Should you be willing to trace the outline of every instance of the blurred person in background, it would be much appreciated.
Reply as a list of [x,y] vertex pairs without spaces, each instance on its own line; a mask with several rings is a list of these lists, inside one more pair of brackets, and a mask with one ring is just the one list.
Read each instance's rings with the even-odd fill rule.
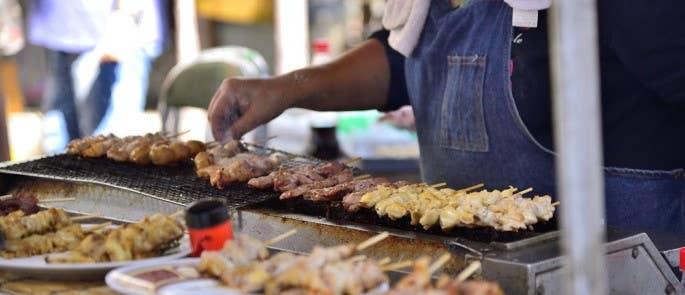
[[42,104],[43,113],[44,152],[51,153],[62,152],[69,140],[91,134],[114,133],[120,135],[126,133],[127,123],[126,117],[143,111],[146,96],[148,76],[151,60],[160,54],[164,38],[164,0],[32,0],[29,6],[29,39],[31,43],[46,48],[49,68]]
[[[7,93],[9,89],[5,89],[10,83],[6,80],[8,72],[5,67],[10,65],[9,59],[23,48],[25,43],[23,35],[22,18],[21,8],[16,0],[0,0],[0,95],[0,161],[5,161],[10,160],[8,132],[7,133],[6,107],[7,105],[6,100],[10,99]],[[13,66],[12,70],[16,69]]]

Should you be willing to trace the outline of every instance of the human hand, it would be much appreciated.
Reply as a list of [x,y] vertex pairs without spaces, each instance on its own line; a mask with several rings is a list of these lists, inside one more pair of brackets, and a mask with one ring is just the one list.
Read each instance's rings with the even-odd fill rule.
[[224,80],[216,92],[208,108],[208,119],[211,125],[213,135],[216,140],[223,141],[227,139],[237,139],[254,128],[271,120],[279,115],[291,105],[287,94],[288,86],[277,78],[261,79],[246,79],[230,78]]

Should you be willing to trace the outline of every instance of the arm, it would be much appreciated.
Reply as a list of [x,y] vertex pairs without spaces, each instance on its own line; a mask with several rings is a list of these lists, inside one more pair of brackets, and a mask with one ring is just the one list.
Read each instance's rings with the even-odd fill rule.
[[378,40],[372,39],[353,49],[330,63],[319,66],[302,69],[286,74],[266,79],[226,79],[218,89],[208,108],[208,118],[211,124],[214,137],[220,140],[230,136],[237,138],[261,124],[265,123],[279,115],[286,109],[292,107],[300,107],[315,110],[350,110],[380,108],[385,107],[390,83],[390,69],[384,47]]

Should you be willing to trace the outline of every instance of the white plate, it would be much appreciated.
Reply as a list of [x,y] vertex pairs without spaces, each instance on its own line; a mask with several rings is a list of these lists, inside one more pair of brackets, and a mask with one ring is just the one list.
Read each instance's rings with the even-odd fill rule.
[[[108,273],[105,280],[108,286],[121,294],[134,295],[231,295],[245,294],[239,290],[223,287],[218,280],[201,275],[198,271],[196,267],[200,260],[199,258],[187,258],[178,260],[159,263],[147,263],[124,267],[116,269]],[[383,294],[389,290],[389,285],[386,283],[373,290],[363,295],[372,295]],[[148,277],[154,273],[157,275],[157,280],[152,280]]]
[[128,266],[116,269],[108,273],[105,279],[108,286],[118,292],[123,294],[138,295],[146,295],[161,294],[165,295],[218,294],[226,295],[239,294],[242,292],[220,286],[218,281],[212,278],[203,277],[197,270],[196,266],[199,262],[200,258],[187,258],[173,261],[168,261],[161,263],[147,263]]
[[179,242],[179,246],[165,252],[162,256],[139,260],[115,262],[89,263],[76,263],[50,264],[46,263],[45,258],[49,255],[60,255],[68,253],[55,253],[22,258],[7,259],[0,257],[0,270],[8,271],[16,274],[38,278],[42,278],[63,280],[74,279],[78,280],[83,279],[99,279],[105,276],[106,273],[114,268],[142,263],[158,263],[164,261],[182,258],[187,256],[191,253],[191,249],[188,236],[186,234]]

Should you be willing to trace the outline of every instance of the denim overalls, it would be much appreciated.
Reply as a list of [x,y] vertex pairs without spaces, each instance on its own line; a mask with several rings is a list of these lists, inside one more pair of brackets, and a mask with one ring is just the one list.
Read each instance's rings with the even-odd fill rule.
[[[512,9],[501,0],[471,0],[467,5],[453,10],[448,0],[433,0],[419,43],[405,63],[408,90],[414,110],[421,153],[422,176],[426,182],[433,183],[447,181],[451,187],[463,187],[483,182],[490,188],[505,188],[510,185],[522,188],[533,187],[535,193],[555,195],[554,153],[539,144],[530,134],[518,113],[510,87],[510,48],[512,32]],[[662,231],[685,232],[685,174],[681,171],[649,171],[619,168],[605,168],[607,225]]]

